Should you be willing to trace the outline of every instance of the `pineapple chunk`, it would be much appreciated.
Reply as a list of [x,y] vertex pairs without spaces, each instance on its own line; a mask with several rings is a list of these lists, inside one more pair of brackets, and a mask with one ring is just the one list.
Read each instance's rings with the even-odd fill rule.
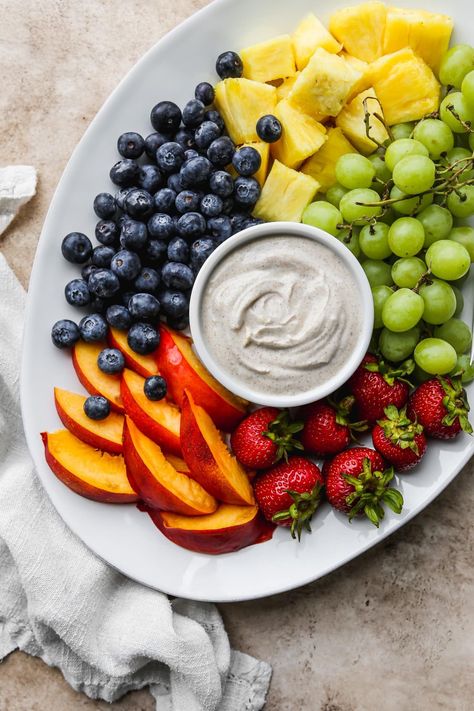
[[241,50],[240,55],[243,62],[243,76],[254,81],[267,82],[292,76],[296,73],[294,53],[292,42],[290,35],[282,35]]
[[361,74],[359,79],[352,88],[347,100],[348,101],[352,100],[356,95],[364,91],[370,87],[370,83],[367,77],[369,63],[363,61],[343,51],[340,54],[348,64]]
[[378,0],[374,0],[339,10],[332,14],[329,25],[330,32],[344,45],[345,50],[354,56],[367,62],[372,62],[383,54],[383,41],[387,10],[386,6]]
[[336,125],[341,128],[348,140],[363,154],[368,155],[375,151],[377,147],[376,143],[367,137],[365,122],[364,100],[366,100],[366,105],[370,115],[369,123],[370,133],[379,143],[383,143],[389,137],[386,129],[382,122],[374,116],[374,112],[383,116],[381,107],[377,99],[377,95],[373,88],[369,89],[359,94],[348,104],[344,108],[336,119]]
[[299,75],[288,97],[291,102],[304,112],[317,119],[324,116],[337,116],[344,104],[353,87],[362,75],[350,66],[342,57],[328,52],[322,48],[318,48],[303,71]]
[[263,186],[267,177],[268,173],[269,166],[270,160],[270,144],[260,141],[259,142],[243,144],[246,146],[249,146],[253,148],[258,151],[261,157],[261,165],[258,171],[252,176],[259,182],[260,186]]
[[307,160],[301,168],[301,172],[311,176],[319,182],[321,191],[325,193],[330,187],[336,183],[335,166],[340,156],[349,153],[356,153],[357,151],[345,137],[341,128],[336,127],[328,129],[327,140],[317,153]]
[[229,78],[218,83],[215,88],[215,104],[224,120],[231,139],[237,144],[241,144],[245,142],[258,142],[259,138],[256,132],[256,122],[264,115],[273,113],[277,102],[276,87],[243,78]]
[[296,81],[296,80],[299,75],[298,71],[294,76],[286,78],[277,88],[277,95],[278,101],[287,98]]
[[314,14],[309,13],[300,23],[294,32],[292,37],[296,63],[298,70],[304,69],[317,48],[321,47],[331,53],[337,53],[341,50],[342,46],[338,43],[321,22]]
[[291,168],[296,168],[307,158],[319,150],[326,140],[326,129],[313,118],[301,112],[287,100],[282,100],[275,109],[275,115],[279,120],[282,126],[282,138],[271,145],[272,156]]
[[428,64],[434,72],[438,72],[441,59],[448,48],[453,26],[453,20],[446,15],[432,13],[427,11],[396,8],[389,8],[387,15],[384,39],[384,54],[392,53],[405,47],[409,47]]
[[345,51],[340,52],[340,56],[344,58],[346,62],[356,70],[362,74],[366,72],[368,66],[368,62],[361,60],[356,57],[351,55]]
[[319,183],[312,177],[298,172],[275,160],[271,171],[264,185],[259,199],[253,212],[253,216],[269,221],[283,221],[300,222],[304,211],[307,206],[313,199],[319,187]]
[[440,97],[440,86],[433,73],[426,63],[414,54],[412,48],[406,48],[380,58],[370,65],[367,71],[368,78],[382,104],[384,115],[388,125],[417,120],[438,109]]

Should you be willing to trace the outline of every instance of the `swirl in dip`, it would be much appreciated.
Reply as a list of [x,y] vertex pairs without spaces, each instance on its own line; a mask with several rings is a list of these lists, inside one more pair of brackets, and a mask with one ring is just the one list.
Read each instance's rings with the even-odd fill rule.
[[343,261],[329,248],[309,238],[281,235],[257,238],[238,247],[223,257],[210,276],[203,293],[201,314],[202,334],[210,353],[221,368],[252,390],[274,395],[281,395],[305,393],[327,381],[338,372],[355,348],[360,330],[361,301],[357,284]]

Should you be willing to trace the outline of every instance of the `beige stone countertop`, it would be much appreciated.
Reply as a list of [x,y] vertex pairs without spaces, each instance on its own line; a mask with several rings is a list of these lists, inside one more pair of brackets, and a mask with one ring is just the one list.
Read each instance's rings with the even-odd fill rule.
[[[474,707],[474,583],[473,554],[474,470],[472,462],[427,510],[385,542],[326,578],[290,593],[258,601],[220,606],[234,647],[271,662],[275,671],[265,711],[434,711],[438,710],[471,711]],[[49,202],[69,156],[92,118],[123,75],[161,35],[205,4],[207,0],[82,0],[0,0],[1,131],[0,164],[23,163],[35,165],[39,174],[39,192],[0,241],[0,248],[26,287],[36,244]],[[150,711],[155,707],[147,691],[132,693],[114,704],[91,700],[71,690],[57,670],[50,669],[41,661],[16,652],[0,665],[0,711],[78,711],[106,709]]]

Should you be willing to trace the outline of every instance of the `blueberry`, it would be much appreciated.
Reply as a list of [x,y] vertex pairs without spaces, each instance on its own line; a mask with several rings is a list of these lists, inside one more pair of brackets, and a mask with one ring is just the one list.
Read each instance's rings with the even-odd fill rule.
[[249,216],[245,213],[236,212],[232,215],[230,219],[231,220],[232,234],[236,234],[238,232],[242,231],[245,227],[245,222]]
[[92,254],[92,244],[88,237],[82,233],[76,232],[71,232],[63,239],[61,247],[63,257],[68,261],[72,263],[82,264],[88,261]]
[[215,139],[216,140],[221,135],[221,131],[218,126],[214,123],[210,121],[205,121],[195,130],[195,142],[197,147],[201,149],[207,149]]
[[112,182],[120,187],[127,187],[135,184],[139,175],[139,167],[135,160],[129,159],[122,159],[112,166],[109,175]]
[[111,270],[119,279],[131,281],[137,277],[141,269],[141,264],[140,259],[135,252],[124,249],[115,254],[111,262]]
[[145,261],[149,261],[153,264],[157,264],[161,262],[165,256],[167,252],[167,244],[164,240],[150,239],[145,247],[144,254]]
[[184,149],[180,144],[174,141],[169,141],[158,148],[156,155],[157,166],[165,173],[173,173],[179,170],[184,161]]
[[186,329],[189,325],[189,318],[186,314],[182,316],[177,318],[170,317],[172,316],[167,316],[166,321],[169,326],[173,329],[179,331]]
[[102,219],[108,219],[114,217],[116,210],[116,205],[114,197],[109,193],[104,192],[100,193],[95,197],[93,205],[94,210],[97,216]]
[[184,214],[188,212],[195,212],[199,207],[200,200],[200,196],[197,192],[188,190],[184,190],[179,193],[176,197],[175,204],[176,209],[180,214]]
[[157,401],[162,399],[166,396],[167,390],[167,385],[165,379],[160,376],[157,375],[146,378],[144,385],[144,393],[147,398],[152,401]]
[[150,324],[140,322],[132,325],[128,333],[127,341],[131,349],[135,352],[142,355],[147,355],[153,352],[158,347],[160,339],[159,334]]
[[125,158],[132,159],[139,158],[143,153],[145,145],[145,141],[141,135],[135,132],[125,132],[118,138],[117,145],[118,152]]
[[119,210],[124,210],[125,208],[125,200],[129,192],[134,189],[133,187],[129,186],[128,187],[124,187],[122,188],[116,193],[115,198],[116,205],[121,209]]
[[189,259],[189,247],[186,241],[181,237],[175,237],[169,242],[167,252],[167,256],[170,262],[174,262],[187,263]]
[[204,234],[206,227],[206,221],[200,213],[195,212],[191,212],[181,216],[178,221],[177,228],[179,235],[186,238],[194,238]]
[[182,290],[187,290],[191,289],[194,282],[194,274],[191,268],[185,264],[174,262],[167,262],[162,269],[161,275],[163,281],[167,287]]
[[223,200],[223,203],[222,214],[228,216],[232,214],[234,207],[234,201],[232,197],[228,197]]
[[155,160],[156,156],[156,152],[159,147],[168,141],[169,141],[169,137],[159,132],[155,132],[147,136],[144,143],[145,151],[148,157]]
[[239,204],[246,206],[254,206],[260,196],[261,190],[258,181],[253,178],[245,177],[240,177],[236,179],[234,186],[235,196]]
[[132,323],[132,319],[128,310],[124,305],[114,304],[107,308],[106,313],[106,319],[109,325],[120,330],[128,330]]
[[133,218],[143,219],[147,217],[152,213],[153,207],[153,198],[150,193],[143,189],[136,188],[130,191],[127,195],[124,202],[124,208],[126,213]]
[[143,248],[147,241],[148,234],[146,225],[139,221],[128,218],[123,223],[120,235],[120,243],[122,247],[133,251],[137,251]]
[[195,241],[191,246],[190,253],[191,265],[196,272],[200,269],[206,260],[217,246],[215,241],[207,237],[205,237]]
[[83,279],[87,281],[93,272],[97,271],[98,267],[92,264],[88,264],[84,266],[83,266],[81,270],[81,275]]
[[205,113],[204,118],[207,121],[211,121],[217,125],[222,132],[225,128],[225,124],[223,118],[217,110],[210,110]]
[[195,128],[201,124],[204,119],[205,109],[204,104],[200,101],[196,99],[192,99],[184,106],[182,114],[182,118],[184,125],[188,127]]
[[125,365],[124,355],[117,348],[104,348],[99,354],[97,361],[98,366],[101,371],[107,374],[117,374],[123,372]]
[[163,184],[163,177],[158,167],[150,164],[147,164],[140,167],[139,171],[138,184],[144,190],[151,194],[155,194]]
[[92,273],[88,281],[88,287],[90,292],[95,296],[105,299],[111,298],[115,293],[119,291],[120,287],[119,281],[116,275],[111,269],[99,269]]
[[200,207],[202,214],[206,217],[215,217],[222,212],[223,203],[222,199],[218,196],[213,194],[207,194],[202,198],[200,203]]
[[216,195],[223,198],[229,197],[233,193],[234,187],[234,182],[232,176],[227,171],[219,170],[212,173],[210,177],[209,184],[211,191]]
[[230,237],[232,234],[232,227],[230,218],[226,216],[211,217],[207,222],[207,229],[211,237],[216,239],[216,243],[220,244]]
[[221,79],[241,77],[243,72],[243,64],[241,59],[237,53],[233,51],[226,51],[218,56],[216,63],[216,71]]
[[158,319],[160,308],[160,303],[156,297],[149,293],[142,292],[133,295],[130,299],[128,304],[128,308],[132,316],[135,320],[146,321],[154,321]]
[[127,307],[127,311],[128,309],[128,304],[131,298],[135,295],[136,291],[122,291],[120,295],[121,303],[122,305]]
[[255,174],[259,169],[261,165],[261,155],[255,148],[248,146],[244,146],[235,152],[232,161],[232,165],[240,176],[249,177]]
[[107,308],[110,304],[110,299],[106,299],[98,296],[92,296],[89,307],[93,313],[105,314]]
[[182,116],[181,111],[177,105],[170,101],[162,101],[153,107],[151,111],[150,118],[153,128],[157,131],[167,134],[175,133],[178,129],[180,125]]
[[119,230],[117,224],[112,220],[101,220],[96,224],[95,231],[95,236],[97,240],[101,243],[107,246],[111,246],[115,243],[117,239],[119,234]]
[[164,213],[154,213],[148,221],[147,225],[150,236],[161,239],[170,239],[175,233],[175,228],[174,223],[171,217]]
[[225,135],[213,141],[209,147],[206,155],[213,165],[220,167],[224,167],[230,163],[231,163],[235,150],[235,146],[231,139]]
[[177,194],[184,189],[184,186],[181,179],[181,173],[174,173],[169,176],[167,182],[167,187],[172,190]]
[[178,130],[175,136],[175,141],[180,144],[183,148],[185,150],[194,148],[195,144],[195,132],[190,128],[183,127]]
[[97,342],[105,339],[107,332],[107,323],[101,314],[93,313],[82,318],[79,324],[79,329],[82,339],[87,342]]
[[160,292],[160,297],[161,311],[168,318],[181,319],[187,315],[189,307],[189,303],[187,297],[180,291],[166,289]]
[[176,197],[176,192],[170,188],[162,188],[155,193],[154,198],[154,206],[157,211],[161,213],[166,213],[168,214],[174,210]]
[[264,223],[263,219],[252,217],[254,216],[248,215],[247,215],[245,221],[244,219],[242,229],[246,229],[250,227],[256,226]]
[[110,413],[110,404],[106,397],[95,395],[93,396],[89,396],[85,401],[83,407],[85,413],[90,419],[97,420],[104,420]]
[[276,142],[281,138],[282,132],[282,125],[276,116],[270,114],[262,116],[257,122],[256,127],[257,134],[261,140],[270,143]]
[[101,245],[94,248],[91,260],[93,265],[99,268],[108,268],[115,253],[115,249],[110,246]]
[[196,86],[195,91],[195,98],[204,104],[204,106],[208,106],[212,104],[214,100],[215,94],[213,86],[207,82],[201,82]]
[[208,180],[212,170],[212,166],[209,160],[203,156],[199,156],[187,161],[183,166],[180,173],[181,182],[184,188],[190,188],[200,184]]
[[52,328],[51,335],[52,341],[55,346],[61,349],[71,347],[80,339],[80,331],[76,323],[68,319],[61,319],[54,324]]

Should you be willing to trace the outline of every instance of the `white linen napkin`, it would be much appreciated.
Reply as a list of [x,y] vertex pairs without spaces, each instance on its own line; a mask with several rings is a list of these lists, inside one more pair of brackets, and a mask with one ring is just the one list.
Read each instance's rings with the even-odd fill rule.
[[231,651],[221,617],[214,605],[176,599],[171,602],[167,596],[131,581],[94,556],[64,524],[50,502],[37,476],[25,442],[19,406],[19,365],[25,293],[0,253],[0,661],[16,648],[41,658],[49,665],[58,667],[73,688],[91,697],[113,701],[129,690],[149,686],[160,711],[258,711],[263,706],[271,675],[270,666],[245,654]]

